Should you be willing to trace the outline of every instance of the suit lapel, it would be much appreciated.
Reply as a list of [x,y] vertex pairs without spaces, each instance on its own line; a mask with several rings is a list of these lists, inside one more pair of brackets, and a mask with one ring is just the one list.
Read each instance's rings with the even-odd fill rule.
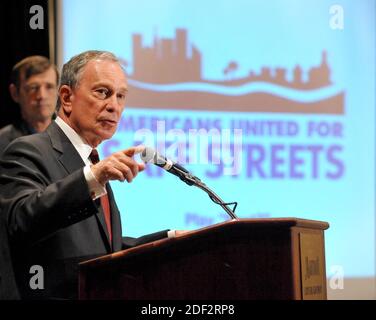
[[[64,167],[68,174],[70,174],[76,171],[85,166],[85,164],[81,157],[73,145],[65,134],[55,122],[53,121],[47,129],[47,133],[49,134],[53,148],[61,155],[57,158],[63,167]],[[108,233],[103,211],[99,200],[98,198],[95,202],[98,208],[97,214],[95,214],[99,228],[101,229],[102,236],[105,242],[107,248],[110,253],[111,247]],[[110,203],[114,200],[111,198]]]
[[84,167],[85,165],[82,159],[77,151],[73,145],[65,134],[55,122],[53,121],[47,129],[47,133],[49,134],[53,148],[61,154],[58,159],[67,172],[69,174],[70,174],[79,169]]

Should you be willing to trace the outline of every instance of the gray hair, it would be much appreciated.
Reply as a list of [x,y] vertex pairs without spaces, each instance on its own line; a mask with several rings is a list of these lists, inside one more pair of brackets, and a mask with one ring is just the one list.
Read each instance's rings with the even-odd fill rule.
[[[76,88],[79,84],[84,68],[90,61],[95,60],[107,60],[115,62],[119,64],[123,68],[120,60],[112,53],[107,51],[89,50],[72,57],[68,62],[63,65],[60,82],[60,87],[66,85],[72,88],[72,89]],[[58,111],[61,104],[58,97],[56,110]]]

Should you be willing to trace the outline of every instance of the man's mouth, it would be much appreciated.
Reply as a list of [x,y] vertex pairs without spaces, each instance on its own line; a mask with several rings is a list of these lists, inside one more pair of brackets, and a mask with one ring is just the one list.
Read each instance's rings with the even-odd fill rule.
[[100,121],[107,124],[112,125],[117,125],[117,121],[110,119],[101,119]]
[[50,107],[50,104],[44,103],[39,103],[35,105],[37,108],[43,108]]

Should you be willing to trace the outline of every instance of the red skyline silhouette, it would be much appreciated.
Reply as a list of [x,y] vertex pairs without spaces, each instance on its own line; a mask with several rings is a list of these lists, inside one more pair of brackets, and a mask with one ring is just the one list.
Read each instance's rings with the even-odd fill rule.
[[176,29],[174,39],[160,39],[155,36],[153,46],[151,47],[144,47],[142,44],[142,36],[139,34],[133,34],[133,78],[146,82],[159,83],[169,83],[178,82],[197,81],[201,81],[201,54],[195,46],[191,45],[191,57],[188,56],[187,33],[186,29]]
[[[188,44],[187,29],[175,29],[175,38],[171,39],[154,37],[153,44],[150,48],[143,46],[142,35],[138,34],[133,34],[133,71],[132,78],[140,81],[161,84],[165,83],[188,82],[201,82],[233,86],[237,86],[246,83],[256,81],[262,81],[276,84],[287,87],[306,90],[315,89],[327,86],[331,84],[330,77],[330,69],[328,64],[326,51],[322,52],[321,65],[312,67],[308,71],[308,80],[303,82],[303,70],[300,65],[296,65],[292,71],[293,77],[291,81],[286,80],[287,69],[279,67],[273,69],[269,67],[262,67],[259,73],[251,70],[247,77],[227,79],[223,80],[207,80],[202,78],[202,53],[192,44]],[[232,60],[224,70],[225,76],[239,68],[237,62]],[[232,67],[236,64],[236,68]]]
[[[296,65],[292,71],[293,76],[291,82],[286,79],[287,69],[279,67],[275,68],[263,67],[257,72],[251,70],[247,76],[242,78],[234,78],[234,74],[239,70],[239,64],[234,60],[230,60],[227,65],[223,67],[224,79],[212,80],[203,79],[201,74],[202,66],[202,53],[192,44],[188,44],[186,29],[176,29],[174,39],[159,38],[155,36],[151,48],[143,45],[142,34],[133,34],[133,74],[129,75],[131,79],[149,83],[160,84],[188,82],[197,82],[231,86],[239,86],[248,82],[262,81],[300,90],[311,90],[331,85],[330,76],[330,70],[327,59],[327,52],[323,51],[320,65],[309,68],[307,76],[307,81],[303,81],[303,71],[301,65]],[[183,110],[201,110],[224,111],[284,113],[319,114],[344,114],[345,91],[339,92],[332,96],[317,101],[303,102],[293,99],[286,98],[267,92],[256,92],[235,96],[218,93],[192,90],[159,92],[158,90],[150,90],[134,85],[130,81],[129,85],[130,93],[128,99],[129,105],[133,107]]]

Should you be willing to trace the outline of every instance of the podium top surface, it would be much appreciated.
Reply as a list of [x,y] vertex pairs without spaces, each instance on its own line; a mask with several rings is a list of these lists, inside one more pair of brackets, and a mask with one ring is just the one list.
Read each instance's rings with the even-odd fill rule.
[[230,220],[198,229],[190,231],[180,236],[171,239],[167,238],[144,244],[128,249],[94,259],[80,263],[80,268],[94,267],[104,263],[105,264],[111,261],[149,252],[156,249],[178,242],[182,243],[193,240],[193,239],[204,238],[211,234],[231,234],[231,231],[235,233],[241,230],[247,229],[252,230],[260,229],[277,230],[282,230],[289,229],[293,227],[317,230],[325,230],[329,228],[329,224],[327,222],[295,218],[257,218],[253,219],[238,219]]

